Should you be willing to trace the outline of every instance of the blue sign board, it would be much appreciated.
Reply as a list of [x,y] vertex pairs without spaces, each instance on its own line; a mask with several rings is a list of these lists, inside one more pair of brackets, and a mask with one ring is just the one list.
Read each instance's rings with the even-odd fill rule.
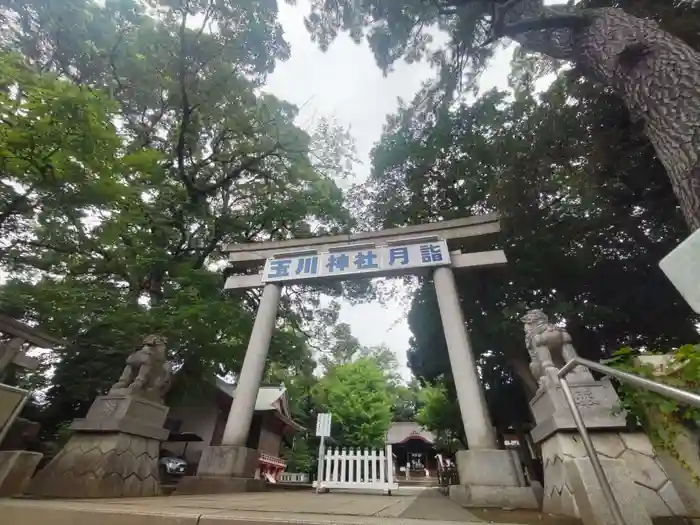
[[444,239],[414,244],[352,249],[330,252],[297,254],[286,257],[282,255],[267,259],[262,276],[262,282],[294,281],[327,277],[340,277],[382,272],[384,273],[409,269],[446,265],[450,263],[448,247]]

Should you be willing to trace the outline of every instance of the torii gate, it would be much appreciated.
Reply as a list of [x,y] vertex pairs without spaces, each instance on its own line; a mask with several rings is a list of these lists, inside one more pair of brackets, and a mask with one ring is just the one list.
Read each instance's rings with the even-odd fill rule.
[[510,452],[498,448],[461,309],[453,270],[504,265],[507,260],[502,250],[470,251],[478,242],[501,231],[498,215],[481,216],[363,233],[245,244],[229,245],[225,248],[234,271],[243,272],[258,268],[260,272],[230,276],[226,282],[225,289],[264,288],[221,444],[208,447],[202,455],[196,477],[185,478],[178,487],[177,493],[219,492],[256,489],[253,478],[258,452],[246,447],[257,394],[262,378],[284,284],[310,283],[328,279],[432,274],[469,450],[458,452],[457,460],[461,486],[465,503],[476,505],[505,505],[536,508],[537,504],[531,487],[526,487],[520,467],[514,464]]

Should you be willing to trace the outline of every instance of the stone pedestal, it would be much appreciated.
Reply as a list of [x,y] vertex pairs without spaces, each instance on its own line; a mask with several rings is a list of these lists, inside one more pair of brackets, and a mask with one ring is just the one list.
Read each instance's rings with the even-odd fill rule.
[[456,486],[450,486],[449,493],[450,498],[465,507],[487,507],[533,509],[540,508],[534,490],[530,487],[525,485],[524,477],[511,451],[507,450],[481,449],[457,451],[456,456],[456,462],[459,475],[460,485]]
[[76,419],[70,427],[75,433],[61,451],[45,468],[40,471],[30,485],[29,492],[35,496],[76,498],[102,498],[148,496],[160,495],[158,464],[160,442],[167,439],[168,431],[163,428],[169,409],[164,405],[132,395],[111,394],[96,398],[85,419]]
[[43,454],[37,452],[21,451],[0,451],[0,497],[10,497],[22,495],[43,456]]
[[698,444],[700,440],[698,433],[685,429],[675,437],[674,445],[684,464],[667,451],[663,450],[658,450],[658,458],[676,489],[687,511],[687,515],[695,517],[700,516],[700,486],[696,479],[700,472],[700,455],[698,455]]
[[[650,525],[650,518],[685,515],[685,508],[645,433],[625,433],[625,419],[623,414],[612,415],[619,406],[619,400],[608,380],[571,384],[571,389],[624,517],[629,525]],[[613,524],[612,518],[582,441],[560,387],[539,391],[530,404],[537,424],[532,433],[533,440],[541,445],[544,471],[544,486],[543,511],[550,513],[582,518],[585,525]]]
[[[590,381],[574,383],[570,381],[570,388],[588,429],[609,429],[613,430],[625,427],[626,423],[624,413],[613,414],[620,406],[619,398],[609,380],[594,381],[591,376]],[[531,437],[535,443],[539,443],[556,432],[568,430],[576,431],[576,426],[571,412],[560,386],[547,389],[540,389],[529,403],[537,426],[531,431]]]
[[[575,496],[578,513],[585,525],[617,525],[612,512],[606,503],[600,483],[595,474],[591,463],[588,458],[570,460],[565,463],[565,475]],[[643,499],[629,475],[623,461],[601,458],[600,463],[614,494],[624,521],[625,525],[652,525],[651,519],[645,507]]]
[[197,475],[185,477],[178,485],[175,493],[179,495],[186,494],[223,493],[236,492],[252,492],[265,490],[265,481],[254,478],[258,463],[259,451],[244,447],[224,445],[207,447],[202,454],[198,468]]
[[[605,462],[607,471],[616,472],[608,478],[616,495],[620,495],[619,502],[621,506],[626,502],[639,501],[651,518],[685,515],[685,508],[647,436],[643,433],[607,432],[593,432],[591,437],[601,462]],[[593,474],[585,449],[578,433],[560,432],[547,439],[542,445],[545,485],[543,511],[577,517],[584,517],[580,502],[593,507],[607,507],[598,488],[591,492],[594,481],[587,481]],[[577,487],[587,489],[576,495]],[[638,501],[632,492],[639,495]],[[599,501],[590,502],[599,496]],[[577,482],[578,477],[582,479],[581,483]]]

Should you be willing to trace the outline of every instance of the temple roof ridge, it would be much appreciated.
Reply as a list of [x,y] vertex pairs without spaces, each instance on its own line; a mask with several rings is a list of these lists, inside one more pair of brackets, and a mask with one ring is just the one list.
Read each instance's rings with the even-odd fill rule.
[[400,444],[412,439],[419,439],[430,444],[435,444],[436,436],[416,422],[409,422],[392,422],[387,433],[387,437],[386,442],[389,444]]

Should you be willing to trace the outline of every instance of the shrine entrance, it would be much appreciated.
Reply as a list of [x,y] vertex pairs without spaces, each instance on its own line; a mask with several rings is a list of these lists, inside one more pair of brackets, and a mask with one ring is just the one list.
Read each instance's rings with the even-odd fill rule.
[[[457,380],[456,388],[462,420],[469,446],[457,459],[462,485],[481,487],[493,486],[519,488],[522,477],[507,451],[499,450],[489,414],[461,308],[454,271],[505,265],[506,257],[502,250],[483,251],[488,238],[500,232],[499,216],[487,215],[434,223],[353,234],[231,245],[223,249],[229,253],[230,269],[235,273],[228,278],[225,287],[228,291],[263,287],[251,336],[220,446],[211,446],[202,454],[197,475],[203,487],[221,486],[221,490],[232,484],[230,478],[249,479],[253,474],[250,467],[255,451],[246,448],[256,397],[262,378],[284,284],[311,284],[325,280],[342,280],[373,277],[389,277],[410,274],[431,276],[434,283],[452,370]],[[485,461],[492,464],[491,474],[485,477],[482,472]],[[188,492],[196,492],[197,480],[188,480]],[[480,492],[490,493],[488,487]]]
[[437,451],[435,447],[435,437],[432,433],[422,429],[419,424],[412,422],[393,422],[389,429],[386,442],[392,446],[396,464],[397,480],[423,480],[437,477]]
[[394,452],[399,469],[400,477],[407,480],[411,479],[430,478],[437,476],[437,462],[435,458],[436,452],[432,444],[426,442],[418,438],[413,438],[398,446],[394,446]]

